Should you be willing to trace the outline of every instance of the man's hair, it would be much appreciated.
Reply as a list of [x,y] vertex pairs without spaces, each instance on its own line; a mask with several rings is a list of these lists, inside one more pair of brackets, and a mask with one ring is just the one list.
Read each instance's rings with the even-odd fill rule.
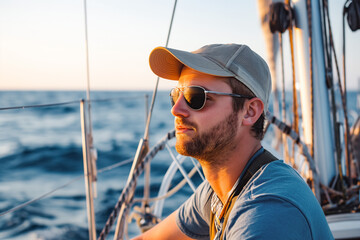
[[[238,80],[232,77],[228,77],[228,83],[232,90],[232,93],[245,95],[253,97],[257,97],[255,95],[251,90]],[[265,116],[263,112],[258,119],[253,125],[251,128],[252,134],[256,139],[262,140],[264,136],[264,130]],[[233,109],[236,113],[237,112],[241,109],[243,109],[246,98],[240,98],[234,97],[233,100]]]

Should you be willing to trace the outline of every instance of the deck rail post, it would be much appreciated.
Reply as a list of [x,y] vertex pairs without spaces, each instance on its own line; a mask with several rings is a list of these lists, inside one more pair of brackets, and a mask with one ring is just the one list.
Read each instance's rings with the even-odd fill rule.
[[87,210],[89,237],[90,240],[96,240],[96,228],[95,221],[94,202],[93,198],[94,198],[93,186],[92,184],[93,178],[93,174],[91,165],[90,152],[88,135],[87,128],[87,124],[85,110],[84,106],[86,102],[82,99],[80,102],[81,127],[82,131],[82,144],[83,156],[84,174],[86,194],[86,200]]

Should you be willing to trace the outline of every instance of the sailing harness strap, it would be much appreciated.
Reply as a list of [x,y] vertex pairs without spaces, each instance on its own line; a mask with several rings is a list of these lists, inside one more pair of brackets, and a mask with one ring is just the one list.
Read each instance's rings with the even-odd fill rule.
[[256,172],[263,166],[269,163],[278,159],[271,154],[271,153],[266,150],[264,150],[261,154],[254,159],[248,168],[226,203],[223,207],[219,216],[218,216],[212,211],[210,211],[210,239],[213,240],[223,239],[223,235],[224,231],[221,230],[225,228],[228,218],[233,207],[239,195],[243,188]]

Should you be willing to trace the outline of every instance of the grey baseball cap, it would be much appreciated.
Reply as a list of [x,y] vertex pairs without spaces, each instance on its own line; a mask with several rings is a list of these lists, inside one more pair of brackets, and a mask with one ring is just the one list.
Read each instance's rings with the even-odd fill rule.
[[246,86],[259,98],[263,101],[265,114],[268,109],[268,103],[271,90],[271,78],[269,69],[267,64],[260,56],[245,45],[233,44],[211,44],[203,47],[198,50],[191,52],[162,47],[155,48],[151,53],[149,59],[150,67],[155,74],[162,78],[173,80],[178,80],[184,65],[197,71],[215,76],[224,77],[234,77]]

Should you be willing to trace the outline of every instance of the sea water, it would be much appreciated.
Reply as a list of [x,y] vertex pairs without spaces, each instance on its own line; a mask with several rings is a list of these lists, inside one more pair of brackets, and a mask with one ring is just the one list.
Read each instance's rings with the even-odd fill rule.
[[[89,239],[83,169],[82,143],[80,113],[80,99],[86,98],[86,92],[74,91],[2,91],[0,95],[0,108],[19,106],[26,106],[56,103],[68,103],[63,105],[3,110],[0,111],[0,213],[1,213],[40,196],[67,183],[72,183],[52,193],[47,197],[32,203],[16,211],[0,216],[0,239],[47,239],[51,240],[70,239]],[[126,161],[134,157],[139,141],[144,135],[147,105],[151,100],[151,92],[126,92],[96,91],[91,93],[91,118],[94,146],[98,152],[97,168],[101,169],[119,162]],[[94,203],[97,234],[102,230],[119,197],[127,179],[131,164],[126,165],[99,173],[96,185],[97,198]],[[158,92],[150,129],[150,148],[173,128],[173,117],[170,112],[170,104],[168,92]],[[151,166],[151,196],[156,196],[163,176],[171,162],[169,154],[160,153]],[[178,207],[191,193],[191,189],[186,185],[177,196],[165,202],[163,215],[165,216]],[[356,93],[352,91],[349,95],[349,107],[354,112],[356,108]],[[133,221],[128,230],[129,236],[134,236],[140,232]],[[136,192],[136,197],[141,197],[144,182],[141,178],[138,184],[139,188]],[[270,143],[272,138],[270,137],[264,140]],[[176,178],[181,178],[179,173]]]

